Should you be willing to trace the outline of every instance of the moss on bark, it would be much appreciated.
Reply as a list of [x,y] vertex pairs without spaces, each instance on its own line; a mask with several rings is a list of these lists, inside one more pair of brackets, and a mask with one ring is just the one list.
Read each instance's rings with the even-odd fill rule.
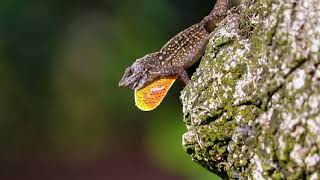
[[317,0],[299,0],[295,1],[283,0],[279,1],[275,0],[245,0],[239,7],[236,12],[230,14],[212,34],[206,52],[190,82],[182,92],[181,97],[183,105],[184,121],[189,129],[183,136],[183,146],[196,162],[223,177],[236,178],[273,179],[290,179],[305,178],[316,179],[320,178],[320,65],[320,6]]

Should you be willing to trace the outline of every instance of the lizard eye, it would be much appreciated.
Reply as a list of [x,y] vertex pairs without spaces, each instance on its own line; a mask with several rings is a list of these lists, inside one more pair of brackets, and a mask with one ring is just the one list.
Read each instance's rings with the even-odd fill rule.
[[130,67],[126,69],[125,73],[128,75],[134,74],[133,73],[133,72],[131,68]]

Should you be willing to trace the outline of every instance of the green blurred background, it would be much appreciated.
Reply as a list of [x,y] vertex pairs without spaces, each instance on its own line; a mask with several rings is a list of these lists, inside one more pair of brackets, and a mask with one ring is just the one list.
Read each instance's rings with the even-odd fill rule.
[[176,83],[160,107],[151,112],[141,112],[134,105],[133,91],[124,89],[116,87],[126,67],[132,64],[135,59],[151,52],[156,51],[174,35],[196,22],[209,13],[213,5],[213,0],[204,0],[200,1],[186,0],[96,0],[89,1],[81,0],[68,1],[64,0],[44,0],[40,1],[28,0],[0,0],[0,147],[0,180],[20,179],[29,180],[42,179],[69,179],[85,180],[118,179],[211,179],[218,178],[192,161],[181,146],[181,136],[187,130],[182,121],[182,110],[179,97],[182,86]]

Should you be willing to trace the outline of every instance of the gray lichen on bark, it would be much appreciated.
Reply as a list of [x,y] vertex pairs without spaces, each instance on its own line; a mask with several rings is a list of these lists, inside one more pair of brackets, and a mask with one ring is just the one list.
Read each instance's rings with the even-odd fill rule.
[[244,0],[235,13],[231,13],[211,35],[208,46],[199,66],[193,75],[190,82],[181,93],[181,97],[183,105],[184,121],[187,126],[187,131],[183,136],[183,146],[196,162],[216,173],[230,178],[275,179],[296,179],[301,178],[320,179],[320,173],[320,50],[320,3],[316,0]]

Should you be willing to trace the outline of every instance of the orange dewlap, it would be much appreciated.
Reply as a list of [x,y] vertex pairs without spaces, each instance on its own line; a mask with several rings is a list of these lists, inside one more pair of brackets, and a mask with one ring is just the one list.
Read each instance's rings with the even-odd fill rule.
[[177,78],[176,74],[175,76],[164,77],[157,80],[153,82],[138,90],[135,90],[135,103],[138,108],[143,111],[150,111],[156,108],[162,101],[166,95],[168,91]]

